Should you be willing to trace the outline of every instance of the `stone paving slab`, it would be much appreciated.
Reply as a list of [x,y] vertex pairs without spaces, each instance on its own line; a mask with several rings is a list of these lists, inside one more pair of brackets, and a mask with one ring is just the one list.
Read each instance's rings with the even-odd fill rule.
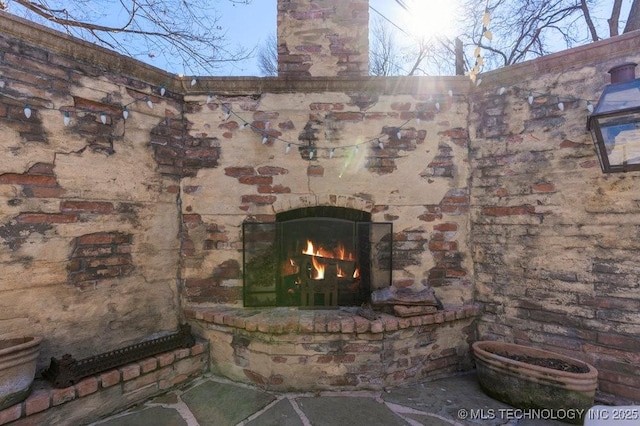
[[513,408],[484,394],[478,384],[475,374],[467,374],[376,392],[322,392],[313,394],[275,393],[209,376],[197,380],[184,389],[173,391],[150,400],[140,406],[92,424],[94,426],[270,426],[421,426],[475,426],[479,425],[496,426],[558,426],[566,424],[553,420],[516,418],[511,416]]
[[362,397],[306,397],[295,399],[298,405],[313,426],[358,425],[406,426],[409,424],[393,412],[382,402],[372,398]]
[[243,387],[236,385],[211,381],[207,381],[186,391],[181,397],[194,415],[200,426],[233,426],[260,410],[276,399],[274,395],[258,390]]

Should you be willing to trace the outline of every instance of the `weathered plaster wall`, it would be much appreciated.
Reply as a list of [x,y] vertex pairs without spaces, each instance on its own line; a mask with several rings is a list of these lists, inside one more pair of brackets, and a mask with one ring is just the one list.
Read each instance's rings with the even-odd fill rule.
[[[152,129],[181,112],[181,97],[163,98],[151,92],[152,86],[139,79],[129,78],[117,61],[123,58],[110,52],[98,51],[106,66],[91,58],[98,50],[47,30],[1,15],[3,32],[0,36],[0,250],[0,338],[11,335],[36,334],[45,338],[39,364],[48,364],[49,357],[70,353],[77,358],[108,351],[159,332],[176,330],[178,301],[176,277],[178,267],[179,223],[176,199],[178,191],[177,180],[160,175],[150,142]],[[129,105],[130,117],[125,122],[122,113],[123,105]],[[147,96],[157,103],[152,110],[146,103]],[[31,117],[24,116],[25,104],[29,104]],[[158,76],[152,71],[146,77],[154,81]],[[65,111],[69,114],[69,125],[64,124]]]
[[[471,99],[470,129],[472,178],[471,203],[471,223],[477,300],[484,303],[484,313],[478,325],[479,338],[513,341],[559,351],[590,362],[599,370],[599,391],[640,402],[640,286],[638,257],[640,221],[638,187],[640,177],[638,173],[603,175],[597,162],[591,137],[586,130],[587,100],[595,104],[608,80],[607,72],[612,66],[628,61],[639,62],[640,35],[636,33],[587,46],[487,74]],[[533,104],[527,103],[530,91],[534,96]],[[502,96],[498,94],[500,86],[507,90]],[[558,96],[565,110],[558,109]]]
[[330,205],[350,207],[372,212],[374,221],[394,223],[393,285],[419,290],[428,284],[436,288],[436,294],[446,306],[458,306],[472,302],[472,266],[469,255],[468,230],[467,103],[468,80],[461,78],[438,79],[413,78],[409,79],[385,79],[333,80],[332,88],[326,91],[327,81],[290,83],[285,94],[275,85],[253,93],[234,92],[230,89],[207,102],[207,95],[186,96],[187,102],[198,106],[185,115],[190,123],[189,133],[193,138],[206,137],[215,140],[220,147],[219,166],[204,168],[182,180],[181,200],[184,228],[182,248],[186,304],[242,304],[242,222],[247,221],[271,222],[278,212],[309,205]]

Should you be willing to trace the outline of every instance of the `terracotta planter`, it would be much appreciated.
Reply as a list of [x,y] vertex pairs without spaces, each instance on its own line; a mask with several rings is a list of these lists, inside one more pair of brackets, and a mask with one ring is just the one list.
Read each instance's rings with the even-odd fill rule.
[[[481,387],[489,396],[518,408],[527,409],[546,409],[565,410],[570,409],[586,411],[593,406],[595,393],[597,386],[597,370],[591,365],[576,359],[552,352],[522,345],[492,341],[479,341],[472,345],[475,358],[478,378]],[[585,371],[581,372],[564,371],[514,360],[498,354],[559,360]],[[581,425],[582,419],[573,419]]]
[[41,337],[23,337],[0,340],[0,410],[2,410],[24,400],[30,394],[36,370],[36,363],[40,350]]

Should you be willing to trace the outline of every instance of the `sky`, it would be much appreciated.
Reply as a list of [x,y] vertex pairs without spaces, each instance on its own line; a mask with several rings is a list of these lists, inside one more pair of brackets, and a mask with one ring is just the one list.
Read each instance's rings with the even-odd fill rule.
[[[221,16],[220,23],[226,31],[230,46],[239,45],[250,49],[257,46],[258,48],[266,41],[270,34],[276,36],[276,28],[277,0],[254,0],[248,5],[232,5],[228,0],[218,0],[215,5]],[[240,64],[229,65],[222,68],[215,74],[222,75],[251,76],[261,76],[258,66],[258,61],[255,57]],[[401,8],[392,0],[370,0],[370,5],[393,19],[398,17],[402,12]]]

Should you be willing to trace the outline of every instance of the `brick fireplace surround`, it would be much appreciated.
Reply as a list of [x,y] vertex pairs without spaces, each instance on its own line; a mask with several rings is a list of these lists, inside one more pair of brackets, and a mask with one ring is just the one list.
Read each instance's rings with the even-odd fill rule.
[[[208,370],[231,379],[275,390],[378,389],[474,368],[469,343],[481,339],[504,340],[550,349],[588,361],[599,370],[598,398],[615,403],[640,402],[640,295],[637,235],[640,228],[636,173],[602,175],[586,128],[586,100],[596,101],[607,81],[607,70],[621,62],[639,62],[640,34],[632,33],[484,74],[478,87],[464,77],[367,77],[367,0],[278,0],[279,77],[195,77],[180,77],[0,12],[0,149],[4,158],[0,170],[0,338],[28,333],[44,337],[37,368],[46,368],[49,359],[68,353],[82,359],[176,330],[179,323],[188,322],[200,340],[194,348],[159,355],[88,379],[67,389],[54,390],[39,378],[30,399],[0,412],[0,422],[52,422],[70,412],[79,421],[89,421],[182,384]],[[243,308],[242,223],[274,223],[278,214],[303,207],[349,208],[370,215],[372,221],[393,223],[391,288],[418,293],[431,288],[442,307],[439,311],[405,318],[380,312],[374,320],[358,315],[356,306],[329,310],[300,310],[294,307]]]

